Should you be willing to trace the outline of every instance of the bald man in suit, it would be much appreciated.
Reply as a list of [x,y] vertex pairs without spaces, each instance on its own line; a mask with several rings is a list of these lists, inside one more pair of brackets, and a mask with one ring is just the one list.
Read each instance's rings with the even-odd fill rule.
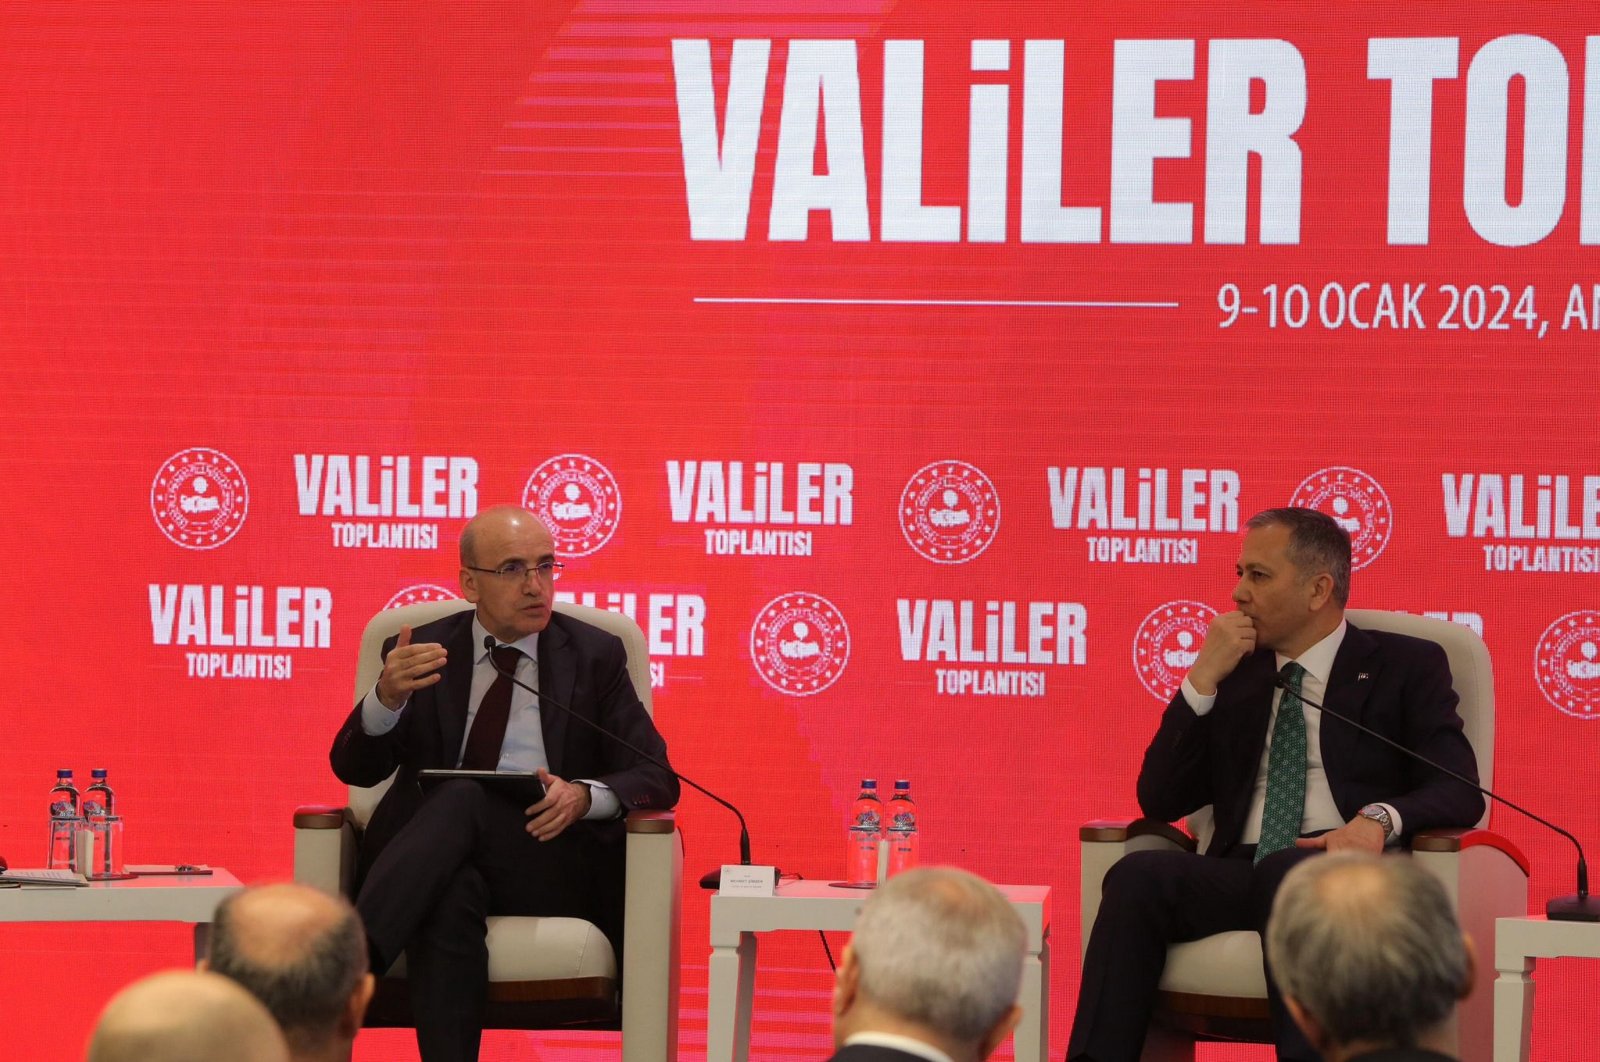
[[[486,918],[491,914],[573,916],[595,922],[621,954],[625,833],[621,817],[629,810],[670,808],[680,796],[676,774],[578,722],[500,676],[503,670],[666,764],[666,746],[630,683],[623,643],[613,635],[554,610],[553,584],[561,568],[550,531],[533,514],[510,505],[480,511],[462,530],[459,579],[464,599],[477,606],[400,635],[383,646],[384,666],[374,690],[358,702],[335,738],[330,757],[335,774],[349,785],[373,786],[396,773],[361,839],[357,905],[367,932],[373,971],[381,975],[404,952],[423,1062],[469,1062],[477,1060],[487,986]],[[539,773],[547,795],[526,807],[473,781],[450,781],[424,794],[416,778],[420,769],[456,767]]]

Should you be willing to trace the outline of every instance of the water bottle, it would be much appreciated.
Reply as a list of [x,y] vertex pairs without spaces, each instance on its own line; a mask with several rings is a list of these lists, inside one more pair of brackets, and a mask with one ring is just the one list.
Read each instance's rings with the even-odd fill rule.
[[69,769],[57,770],[57,781],[50,793],[50,843],[47,868],[78,871],[76,853],[77,833],[82,824],[79,793],[73,781],[73,772]]
[[869,887],[876,884],[879,844],[882,833],[882,806],[877,794],[875,779],[864,779],[861,784],[861,790],[853,803],[847,825],[847,841],[846,884],[859,887]]
[[887,806],[887,831],[889,852],[888,875],[893,875],[918,865],[920,845],[916,809],[910,793],[910,784],[908,780],[896,780],[894,787],[894,793]]
[[107,768],[91,770],[92,784],[84,791],[81,805],[83,823],[89,833],[89,857],[87,866],[80,868],[87,876],[113,877],[121,873],[120,832],[120,819],[116,813],[114,793],[109,785]]

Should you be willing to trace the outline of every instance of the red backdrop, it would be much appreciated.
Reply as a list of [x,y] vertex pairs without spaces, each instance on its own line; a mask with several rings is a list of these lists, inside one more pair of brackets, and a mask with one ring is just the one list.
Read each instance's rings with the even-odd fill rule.
[[[1600,172],[1600,27],[1583,4],[1398,6],[1124,5],[588,0],[574,4],[105,4],[69,5],[12,4],[0,42],[0,321],[5,625],[11,690],[0,768],[0,850],[19,866],[44,858],[44,795],[56,766],[109,766],[127,815],[133,860],[208,860],[252,881],[289,875],[293,806],[341,797],[324,751],[348,704],[359,629],[391,599],[452,590],[456,532],[479,505],[526,498],[552,518],[570,565],[561,589],[633,611],[653,637],[657,714],[677,766],[744,806],[759,857],[814,878],[841,872],[841,813],[861,775],[913,778],[926,823],[924,858],[1055,890],[1054,1054],[1063,1050],[1077,985],[1077,822],[1132,811],[1136,761],[1210,607],[1226,607],[1241,520],[1289,500],[1322,506],[1356,529],[1356,606],[1434,612],[1481,629],[1497,665],[1497,785],[1594,842],[1600,819],[1589,793],[1600,745],[1600,476],[1594,432]],[[72,1059],[106,996],[135,975],[186,958],[177,927],[0,926],[0,1021],[20,1058]],[[827,1046],[826,963],[814,938],[765,948],[756,1047],[762,1057],[818,1057]],[[1541,1062],[1583,1058],[1598,1029],[1578,968],[1542,963],[1533,1048]],[[685,1053],[703,1049],[706,899],[691,888],[685,905]],[[681,808],[691,875],[731,857],[735,832],[720,810],[690,793]],[[1573,888],[1569,847],[1500,813],[1494,823],[1533,857],[1535,901]],[[610,1051],[582,1039],[492,1034],[485,1057],[576,1057]],[[405,1033],[369,1033],[360,1058],[411,1057]]]

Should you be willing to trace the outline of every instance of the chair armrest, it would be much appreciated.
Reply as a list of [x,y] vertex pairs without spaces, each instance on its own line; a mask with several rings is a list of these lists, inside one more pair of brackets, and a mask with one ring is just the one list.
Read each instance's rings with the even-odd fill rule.
[[673,811],[634,811],[625,821],[627,854],[622,985],[623,1062],[677,1058],[677,1019],[679,996],[681,903],[683,850]]
[[[1419,831],[1413,838],[1410,859],[1440,881],[1454,909],[1462,931],[1476,943],[1482,955],[1493,946],[1498,918],[1528,915],[1529,863],[1515,845],[1487,829],[1463,828]],[[1481,961],[1476,966],[1474,981],[1466,1004],[1459,1009],[1459,1043],[1481,1045],[1485,1051],[1494,1038],[1494,964]]]
[[671,834],[676,832],[675,812],[671,810],[664,811],[633,811],[626,816],[625,823],[626,832],[630,834]]
[[1413,852],[1458,853],[1474,847],[1487,846],[1504,854],[1518,866],[1524,875],[1531,875],[1531,863],[1516,845],[1503,836],[1488,830],[1475,828],[1441,828],[1418,831],[1413,837],[1411,847]]
[[[1168,823],[1146,818],[1124,819],[1095,819],[1080,827],[1080,843],[1124,843],[1149,838],[1157,842],[1164,841],[1172,848],[1193,853],[1198,849],[1194,838],[1180,829]],[[1152,847],[1164,847],[1158,843],[1144,843],[1128,850]]]
[[295,831],[293,879],[297,882],[315,887],[332,895],[348,896],[354,879],[355,861],[359,831],[349,808],[329,805],[308,805],[297,808],[293,817]]
[[344,806],[330,805],[302,805],[295,809],[293,822],[295,829],[336,829],[348,822],[353,823],[350,809]]
[[1194,852],[1197,844],[1192,837],[1170,824],[1146,818],[1126,819],[1095,819],[1080,827],[1080,947],[1086,948],[1092,926],[1100,904],[1102,881],[1110,867],[1128,853],[1146,849]]

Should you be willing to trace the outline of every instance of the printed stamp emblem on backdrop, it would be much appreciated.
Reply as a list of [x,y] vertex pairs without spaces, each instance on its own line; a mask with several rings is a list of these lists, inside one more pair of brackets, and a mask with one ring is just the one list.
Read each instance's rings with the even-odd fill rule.
[[383,607],[383,611],[410,605],[432,602],[459,600],[459,593],[449,588],[438,584],[421,583],[408,586],[396,592]]
[[1289,502],[1292,506],[1314,508],[1332,517],[1351,537],[1353,570],[1359,570],[1373,562],[1388,544],[1393,527],[1393,512],[1387,493],[1374,478],[1362,471],[1351,467],[1334,466],[1320,470],[1305,478],[1295,490]]
[[808,696],[818,693],[832,685],[842,674],[850,656],[850,635],[842,613],[832,602],[816,594],[796,592],[777,597],[762,607],[753,624],[750,639],[751,659],[760,677],[777,691],[794,696]]
[[1177,600],[1168,602],[1152,610],[1139,624],[1133,639],[1133,661],[1141,682],[1154,697],[1163,702],[1171,701],[1198,654],[1210,622],[1217,614],[1217,609],[1196,601]]
[[1536,648],[1534,662],[1536,682],[1546,699],[1563,713],[1584,719],[1600,719],[1600,610],[1580,610],[1566,614],[1550,625],[1541,636]]
[[240,466],[226,455],[214,449],[196,447],[179,451],[164,462],[152,482],[150,498],[153,517],[161,531],[174,543],[188,549],[209,550],[223,545],[236,535],[244,523],[248,510],[248,487]]
[[1000,522],[1000,503],[997,491],[987,475],[971,464],[954,460],[945,460],[926,465],[912,476],[903,491],[898,510],[903,535],[914,550],[928,560],[942,564],[964,564],[982,554],[995,540]]
[[596,552],[610,540],[619,525],[622,508],[621,494],[616,480],[608,469],[598,461],[583,454],[570,453],[553,457],[540,464],[529,477],[523,493],[522,504],[542,518],[553,533],[558,553],[571,557],[582,557]]

